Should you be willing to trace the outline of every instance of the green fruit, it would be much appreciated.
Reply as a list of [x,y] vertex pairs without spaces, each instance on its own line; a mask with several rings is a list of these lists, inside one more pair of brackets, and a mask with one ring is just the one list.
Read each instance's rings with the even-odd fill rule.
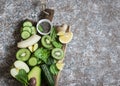
[[50,49],[52,48],[51,39],[51,37],[47,35],[46,35],[42,37],[41,42],[44,47]]
[[25,62],[18,60],[14,62],[14,64],[15,68],[19,70],[20,69],[24,69],[26,72],[27,74],[30,70],[28,66]]
[[58,48],[55,48],[52,50],[52,54],[53,58],[54,58],[58,60],[62,59],[64,57],[64,53],[62,49]]
[[10,71],[10,73],[14,78],[17,74],[18,76],[19,70],[15,68],[14,68],[13,67]]
[[24,31],[21,33],[21,37],[24,39],[26,39],[30,37],[30,33],[28,31]]
[[27,61],[29,58],[31,53],[30,52],[28,49],[22,48],[24,49],[19,49],[16,54],[16,58],[19,60],[23,61]]
[[28,80],[33,79],[31,78],[35,78],[35,80],[36,84],[33,86],[41,86],[41,69],[37,66],[35,66],[35,67],[31,69],[31,70],[28,74]]

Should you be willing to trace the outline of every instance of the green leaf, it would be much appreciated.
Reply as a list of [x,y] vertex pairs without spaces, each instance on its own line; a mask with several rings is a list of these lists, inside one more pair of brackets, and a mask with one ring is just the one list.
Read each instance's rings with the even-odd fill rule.
[[51,40],[51,41],[55,41],[57,37],[57,33],[55,27],[53,27],[50,34]]
[[47,63],[47,60],[50,55],[50,50],[44,48],[40,48],[36,50],[34,54],[36,57],[40,59],[46,63]]
[[41,25],[39,25],[38,28],[42,33],[43,31],[43,29]]
[[26,71],[24,69],[20,69],[18,75],[15,76],[15,78],[25,86],[28,85],[28,77]]

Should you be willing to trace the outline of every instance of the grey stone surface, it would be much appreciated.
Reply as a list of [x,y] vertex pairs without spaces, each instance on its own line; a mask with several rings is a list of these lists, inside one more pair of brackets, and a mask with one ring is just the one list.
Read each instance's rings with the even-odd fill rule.
[[[61,74],[61,76],[59,82],[59,86],[119,86],[120,84],[120,0],[47,0],[46,4],[48,8],[52,8],[55,9],[55,13],[54,17],[53,22],[55,25],[59,25],[63,23],[67,23],[67,24],[71,25],[71,29],[74,34],[73,40],[68,44],[65,61],[65,66]],[[40,3],[41,4],[40,0],[0,0],[0,86],[21,86],[18,82],[11,77],[9,73],[10,66],[14,62],[15,58],[15,53],[17,49],[16,44],[19,40],[19,33],[18,35],[20,21],[24,20],[25,19],[31,19],[35,21],[39,20],[38,16],[40,13],[41,7]]]

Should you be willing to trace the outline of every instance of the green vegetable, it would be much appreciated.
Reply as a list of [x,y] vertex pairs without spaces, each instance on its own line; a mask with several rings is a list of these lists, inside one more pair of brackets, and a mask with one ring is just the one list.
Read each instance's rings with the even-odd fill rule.
[[54,27],[51,29],[50,38],[51,36],[51,41],[55,41],[57,37],[57,33]]
[[23,23],[23,27],[27,26],[30,27],[32,26],[32,23],[30,21],[26,21]]
[[43,29],[41,25],[39,25],[38,28],[42,33],[43,31]]
[[30,37],[30,33],[28,31],[24,31],[21,33],[21,37],[24,39],[26,39]]
[[35,57],[31,57],[28,62],[28,63],[30,66],[34,66],[37,65],[37,59]]
[[46,64],[42,64],[44,65],[41,65],[41,68],[43,72],[45,77],[46,77],[47,80],[49,85],[47,86],[54,86],[54,79]]
[[34,53],[35,57],[39,58],[40,59],[46,63],[47,63],[47,60],[50,55],[50,50],[44,48],[41,48],[37,49]]
[[28,86],[28,77],[26,71],[24,69],[20,69],[18,75],[15,76],[15,78],[25,86]]
[[49,65],[55,64],[54,63],[54,58],[50,57],[49,57],[46,64]]
[[30,34],[32,31],[30,27],[23,27],[22,31],[28,31]]
[[35,27],[33,25],[31,28],[31,34],[36,34],[37,32]]
[[62,48],[62,44],[61,43],[56,41],[52,41],[53,46],[56,48]]
[[59,71],[56,66],[57,65],[53,64],[50,66],[50,71],[53,75],[57,75]]

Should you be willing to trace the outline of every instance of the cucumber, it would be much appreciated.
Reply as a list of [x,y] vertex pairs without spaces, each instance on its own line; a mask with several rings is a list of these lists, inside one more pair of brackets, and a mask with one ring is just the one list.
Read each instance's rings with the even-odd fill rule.
[[30,27],[31,29],[31,34],[36,34],[37,32],[35,27],[34,26]]
[[49,57],[46,64],[49,65],[55,64],[54,63],[54,59],[51,57]]
[[30,34],[32,31],[30,27],[23,27],[22,31],[28,31]]
[[48,82],[49,86],[54,86],[54,82],[55,84],[54,79],[46,64],[42,64],[44,65],[41,65],[41,68]]
[[30,27],[32,26],[32,23],[29,21],[25,21],[23,24],[23,27],[27,27],[25,26]]
[[31,57],[28,62],[29,66],[33,66],[37,65],[37,58],[33,57]]
[[24,31],[21,33],[21,37],[24,39],[26,39],[30,37],[30,33],[28,31]]

